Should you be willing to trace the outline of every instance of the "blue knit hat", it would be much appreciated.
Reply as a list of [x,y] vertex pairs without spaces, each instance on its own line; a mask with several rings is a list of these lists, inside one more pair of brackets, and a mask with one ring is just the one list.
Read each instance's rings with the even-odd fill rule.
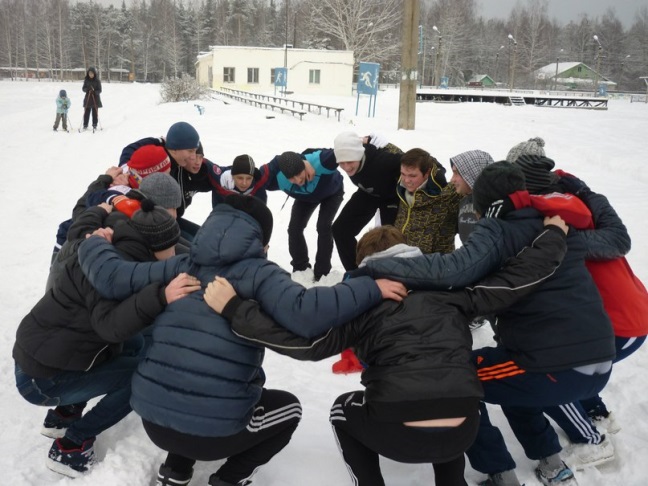
[[167,134],[165,144],[167,149],[177,150],[190,149],[197,149],[200,142],[198,133],[193,126],[186,122],[177,122],[170,127]]
[[59,95],[59,97],[63,98],[67,96],[66,90],[60,90]]

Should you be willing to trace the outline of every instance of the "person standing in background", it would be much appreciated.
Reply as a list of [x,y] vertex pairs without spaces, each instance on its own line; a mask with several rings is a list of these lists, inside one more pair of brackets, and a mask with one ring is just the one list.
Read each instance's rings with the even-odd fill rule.
[[93,131],[97,128],[98,120],[98,108],[102,107],[101,97],[100,96],[102,89],[101,82],[99,78],[95,67],[91,67],[87,70],[82,89],[85,94],[83,105],[84,106],[83,127],[84,130],[88,128],[90,113],[92,113],[92,123]]

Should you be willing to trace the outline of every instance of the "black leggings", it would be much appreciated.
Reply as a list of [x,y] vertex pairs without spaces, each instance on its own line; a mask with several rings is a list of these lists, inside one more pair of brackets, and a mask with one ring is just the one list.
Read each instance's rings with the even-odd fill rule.
[[250,478],[257,468],[266,463],[287,445],[301,418],[301,406],[296,396],[281,390],[264,390],[248,426],[236,434],[224,437],[205,437],[186,434],[143,420],[145,430],[150,439],[155,445],[169,453],[164,464],[179,473],[189,473],[196,461],[212,461],[227,458],[227,460],[216,473],[217,477],[229,483],[236,484]]
[[380,470],[379,459],[380,455],[395,461],[405,463],[432,463],[435,474],[436,486],[467,486],[464,476],[465,459],[464,453],[473,442],[478,429],[479,417],[477,410],[458,427],[410,427],[400,423],[379,422],[369,417],[364,399],[364,392],[349,392],[337,398],[331,410],[331,423],[346,464],[356,486],[384,486],[384,481]]

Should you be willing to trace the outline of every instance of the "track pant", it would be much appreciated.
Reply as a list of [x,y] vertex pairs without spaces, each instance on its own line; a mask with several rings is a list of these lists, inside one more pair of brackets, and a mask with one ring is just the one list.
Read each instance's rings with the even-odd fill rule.
[[67,130],[67,114],[65,113],[57,113],[56,115],[55,122],[53,128],[55,130],[57,130],[60,122],[61,123],[62,121],[62,126],[63,130]]
[[380,422],[368,416],[363,390],[344,394],[337,398],[332,407],[330,419],[337,442],[355,486],[385,486],[379,464],[379,455],[404,463],[432,463],[435,474],[435,481],[438,486],[467,486],[464,476],[465,459],[464,452],[474,440],[478,424],[477,412],[458,427],[408,427],[399,422]]
[[[606,416],[609,412],[600,396],[596,394],[579,402],[562,405],[545,409],[545,413],[551,417],[565,432],[572,443],[580,443],[599,444],[602,440],[602,436],[592,423],[590,417],[591,415]],[[646,336],[631,338],[615,337],[616,354],[615,363],[625,359],[637,350],[646,341]]]
[[[603,374],[588,375],[572,370],[547,373],[528,372],[518,367],[504,348],[500,347],[493,348],[487,347],[473,351],[473,358],[484,389],[484,402],[500,405],[516,437],[523,447],[528,458],[538,460],[560,452],[561,448],[555,431],[543,413],[546,408],[577,401],[598,393],[608,381],[611,371]],[[516,464],[509,452],[499,429],[491,424],[486,407],[482,402],[480,425],[476,440],[467,453],[470,463],[475,470],[487,474],[494,474],[515,468]]]
[[380,210],[381,225],[392,225],[396,218],[398,207],[398,199],[387,201],[370,195],[364,191],[357,190],[343,208],[333,224],[332,229],[334,241],[341,261],[346,271],[357,269],[356,258],[356,251],[357,241],[356,237],[373,218],[377,210]]
[[165,462],[168,467],[180,473],[188,473],[196,461],[213,461],[228,458],[216,473],[217,477],[228,483],[237,484],[250,478],[259,467],[265,464],[287,445],[301,418],[301,405],[295,396],[285,391],[264,389],[248,426],[237,434],[223,437],[205,437],[186,434],[143,420],[145,431],[154,444],[169,453]]
[[313,275],[317,278],[328,274],[331,269],[331,260],[333,249],[332,225],[336,214],[343,200],[344,191],[340,188],[340,191],[318,202],[312,202],[300,200],[295,200],[292,207],[291,216],[288,228],[288,238],[289,252],[292,259],[291,264],[294,271],[303,271],[310,267],[308,249],[304,235],[304,231],[314,211],[319,207],[319,213],[316,227],[318,236],[316,256]]

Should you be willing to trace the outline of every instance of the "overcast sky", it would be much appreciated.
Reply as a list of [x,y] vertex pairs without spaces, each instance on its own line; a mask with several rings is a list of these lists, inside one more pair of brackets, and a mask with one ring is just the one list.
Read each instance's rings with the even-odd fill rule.
[[[549,16],[558,20],[561,24],[565,24],[572,20],[577,20],[581,13],[586,13],[591,17],[602,16],[609,7],[613,7],[619,19],[626,28],[632,25],[635,14],[640,7],[648,6],[648,0],[549,0]],[[525,0],[477,0],[481,5],[481,11],[484,17],[489,18],[496,17],[506,19],[518,1],[523,5],[527,4]],[[105,6],[112,5],[120,8],[122,0],[95,0],[96,2]],[[131,4],[130,0],[126,0],[126,4]]]
[[[586,13],[591,17],[601,17],[610,6],[614,9],[618,18],[626,28],[632,25],[636,13],[641,7],[648,6],[648,0],[548,0],[548,12],[550,17],[558,20],[561,24],[565,24],[572,20],[579,20],[581,13]],[[518,3],[525,5],[525,0],[480,0],[482,15],[487,18],[507,18],[513,7]]]

